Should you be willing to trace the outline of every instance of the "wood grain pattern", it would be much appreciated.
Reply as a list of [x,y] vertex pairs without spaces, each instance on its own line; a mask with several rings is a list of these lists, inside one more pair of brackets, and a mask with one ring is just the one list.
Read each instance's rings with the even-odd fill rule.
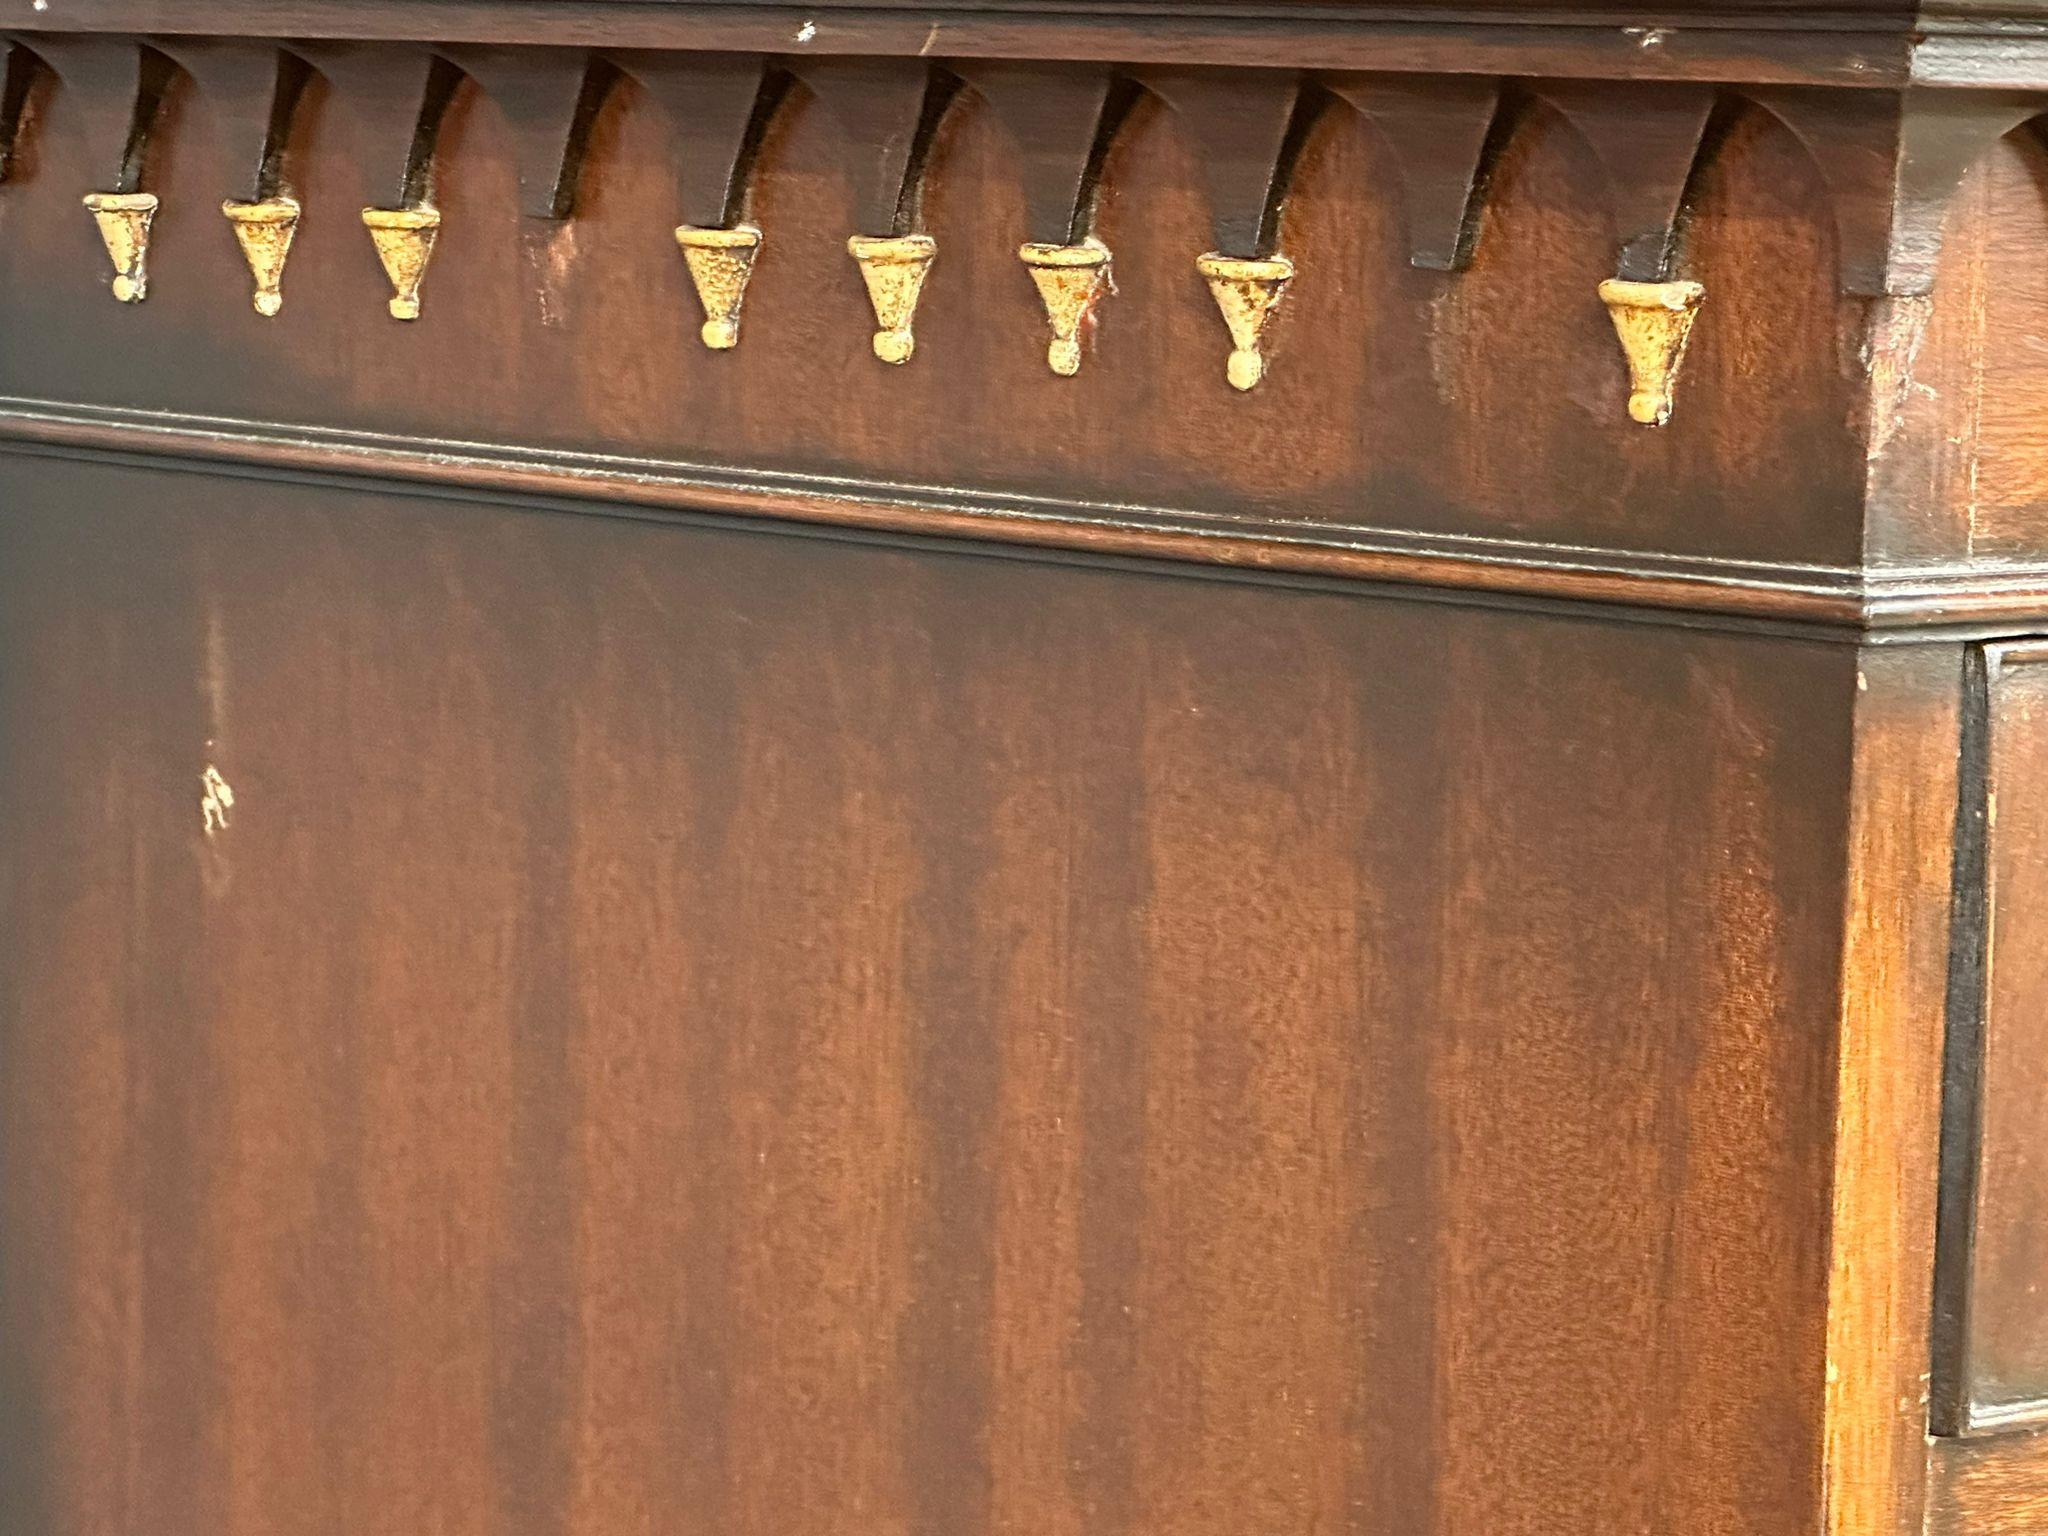
[[1834,1536],[1920,1531],[1923,1517],[1943,1048],[1963,658],[1957,648],[1932,646],[1908,651],[1867,650],[1859,657],[1852,756],[1839,1027],[1833,1107],[1823,1530]]
[[[1424,16],[1414,7],[1217,4],[1165,9],[1150,3],[1103,11],[1067,5],[880,5],[834,0],[819,5],[651,3],[644,0],[253,0],[95,0],[94,6],[36,9],[35,0],[0,0],[0,27],[37,31],[169,33],[572,47],[701,49],[759,53],[1081,60],[1105,63],[1408,71],[1611,79],[1759,80],[1881,89],[1902,86],[1919,71],[1908,9],[1870,0],[1796,7],[1804,15],[1778,16],[1738,5],[1718,15],[1692,8],[1701,25],[1654,28],[1651,42],[1627,21],[1589,21],[1582,6],[1527,8],[1504,28],[1502,9],[1456,7]],[[1993,53],[1990,67],[2026,71],[2032,85],[2048,81],[2048,72],[2007,34]],[[1968,56],[1948,67],[1983,69],[1986,61]]]
[[[116,0],[48,13],[0,5],[0,1310],[0,1536],[2030,1536],[2048,1496],[2048,1441],[2009,1426],[2048,1393],[2037,1158],[2037,679],[2004,670],[2048,610],[2040,365],[2048,51],[2037,6],[1743,3],[1629,17],[1555,5],[721,3]],[[1706,293],[1671,425],[1635,427],[1600,278],[1695,279]],[[1269,384],[1230,391],[1198,252],[1291,258]],[[1115,286],[1074,378],[1045,369],[1045,315],[1016,247],[1093,236],[1115,251]],[[938,246],[910,368],[879,369],[848,236],[921,232]],[[706,350],[674,225],[759,225],[744,346]],[[442,220],[426,314],[397,326],[358,210],[432,200]],[[257,320],[222,198],[299,201],[290,312]],[[81,192],[146,185],[158,198],[148,303],[115,305]]]
[[[1084,1531],[1754,1529],[1817,1521],[1855,650],[747,535],[669,530],[11,457],[0,461],[0,811],[5,823],[0,1246],[8,1532],[490,1531]],[[233,786],[230,824],[202,830],[201,772]]]
[[591,124],[613,80],[612,67],[593,55],[579,51],[475,46],[450,50],[450,58],[497,103],[512,131],[521,213],[530,218],[559,221],[572,215]]
[[745,213],[751,158],[787,84],[787,76],[766,70],[766,59],[752,55],[619,52],[611,55],[612,62],[634,78],[662,114],[669,129],[678,188],[677,208],[679,221],[705,228],[727,228]]
[[1973,1440],[1938,1439],[1928,1443],[1929,1505],[1926,1536],[2030,1536],[2048,1522],[2048,1440],[2039,1434],[2018,1433]]
[[2048,289],[2031,254],[2048,234],[2048,159],[2033,136],[2022,131],[1994,143],[1966,181],[1953,209],[1941,278],[1917,323],[1918,387],[1904,399],[1900,414],[1897,483],[1890,496],[1888,522],[1902,544],[1917,527],[1919,547],[1938,537],[1941,547],[1989,562],[2012,561],[2048,535],[2041,509],[2048,484],[2048,446],[2038,403],[2048,398],[2048,366],[2033,338],[2033,317],[2048,306]]

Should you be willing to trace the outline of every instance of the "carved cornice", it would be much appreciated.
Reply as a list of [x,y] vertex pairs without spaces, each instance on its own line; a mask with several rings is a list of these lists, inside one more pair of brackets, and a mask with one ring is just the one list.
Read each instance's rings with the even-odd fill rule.
[[[29,188],[40,229],[91,213],[115,298],[221,283],[223,260],[263,321],[237,345],[284,355],[301,305],[324,306],[315,326],[387,325],[330,253],[343,228],[393,318],[416,321],[487,260],[473,234],[496,227],[573,277],[586,179],[638,175],[590,248],[641,265],[605,295],[610,314],[689,321],[674,388],[725,408],[762,335],[854,336],[866,374],[828,387],[889,403],[819,458],[868,471],[844,498],[794,491],[763,506],[685,464],[548,461],[554,482],[644,487],[761,515],[1006,538],[1489,590],[1523,590],[1860,626],[2038,613],[2033,566],[1963,582],[1974,533],[1957,518],[1931,562],[1923,517],[1896,550],[1871,528],[1936,474],[1931,432],[1900,434],[1953,195],[1990,147],[2048,112],[2048,87],[1942,89],[1853,69],[1835,85],[1784,68],[1809,44],[1886,38],[1878,12],[1758,6],[1676,29],[1591,23],[1573,11],[1395,14],[1321,5],[1099,11],[680,5],[644,0],[236,5],[232,35],[207,0],[108,0],[83,27],[68,10],[12,32],[0,104],[0,181],[13,149],[33,180],[42,100],[56,93],[63,186]],[[1288,434],[1257,409],[1293,363],[1267,330],[1319,324],[1339,285],[1389,286],[1408,330],[1416,445],[1384,441],[1329,478],[1325,502],[1293,519],[1156,511],[1128,518],[1030,510],[967,486],[937,504],[888,490],[913,421],[905,377],[988,393],[988,351],[931,345],[919,312],[970,244],[997,252],[1033,303],[1037,378],[1121,427],[1180,419],[1193,389],[1241,392],[1216,440],[1241,432],[1248,452],[1190,492],[1193,505],[1257,499]],[[1528,307],[1573,316],[1552,387],[1586,415],[1469,406],[1521,320],[1494,295],[1484,335],[1459,317],[1460,291],[1519,219],[1566,207],[1573,227],[1544,237],[1572,261]],[[1207,217],[1170,255],[1199,313],[1174,316],[1174,336],[1213,349],[1110,400],[1088,393],[1116,346],[1143,362],[1145,338],[1115,331],[1117,252],[1096,223],[1097,204],[1140,203],[1157,185]],[[1543,543],[1453,544],[1420,524],[1484,530],[1572,520],[1578,480],[1530,515],[1476,436],[1533,430],[1605,476],[1601,513],[1645,511],[1644,548],[1667,546],[1678,564],[1586,564]],[[1302,146],[1340,115],[1370,139],[1372,217],[1426,283],[1337,268],[1289,240]],[[1708,519],[1750,454],[1795,470],[1760,483],[1816,508],[1786,540],[1696,534],[1670,494],[1675,463]],[[1729,142],[1770,145],[1771,179],[1812,188],[1779,218],[1811,237],[1789,272],[1746,254],[1759,225],[1727,218]],[[1706,416],[1722,461],[1616,445],[1606,435],[1679,436],[1690,398],[1680,362],[1720,346],[1715,385],[1736,410]],[[991,150],[954,205],[981,210],[936,239],[922,210],[951,170],[933,147],[966,113]],[[1777,302],[1805,305],[1801,386],[1766,400],[1728,359],[1778,345]],[[798,301],[749,297],[755,266],[798,235],[842,265]],[[1862,540],[1876,574],[1794,561],[1759,577],[1684,566],[1707,551],[1850,553]],[[1209,25],[1266,28],[1315,68],[1204,62]],[[179,218],[224,216],[212,260],[196,242],[150,263],[160,195],[175,183]],[[1530,136],[1572,174],[1520,210],[1499,199]],[[764,213],[820,170],[844,202],[800,231]],[[436,205],[435,186],[466,155],[500,178],[492,207]],[[776,451],[736,412],[719,443],[761,484],[777,482]],[[288,377],[281,411],[347,431],[349,405]],[[328,254],[319,293],[289,272],[301,212]],[[1606,81],[1586,29],[1628,33],[1635,79]],[[1454,426],[1473,474],[1433,478],[1427,436]],[[767,151],[791,114],[813,125],[808,173]],[[1351,387],[1320,419],[1318,443],[1370,427]],[[427,480],[440,449],[376,443],[371,457]],[[1692,260],[1699,207],[1719,212],[1721,277]],[[1417,488],[1430,503],[1412,536],[1372,525]],[[1726,51],[1720,75],[1665,66],[1700,39]],[[64,338],[32,325],[49,359],[94,325],[63,306]],[[71,392],[25,363],[7,373],[12,392]],[[474,100],[493,118],[486,137],[441,128]],[[30,409],[9,433],[92,433]],[[1487,70],[1465,41],[1478,34],[1526,68]],[[1359,329],[1359,373],[1382,365],[1384,331]],[[802,359],[778,365],[776,389],[819,388]],[[1832,443],[1826,480],[1797,478],[1819,437]],[[1091,55],[1098,26],[1118,27],[1135,52]],[[497,467],[509,449],[486,452],[473,483],[517,488]],[[1613,329],[1590,362],[1579,341],[1604,307]],[[388,355],[411,363],[436,349],[394,334]],[[461,410],[421,425],[427,438],[464,431]],[[115,414],[100,442],[147,425]],[[458,359],[488,374],[488,339]],[[1740,301],[1748,332],[1715,329]],[[1119,497],[1114,461],[1093,495]]]
[[1903,85],[1913,76],[1914,30],[1906,12],[1867,5],[1734,6],[1630,11],[1597,8],[1320,4],[976,4],[927,5],[700,3],[696,0],[106,0],[38,9],[34,0],[0,0],[0,28],[161,35],[265,35],[290,38],[850,55],[1083,60],[1128,64],[1216,65],[1603,78],[1738,80],[1876,87]]
[[[1269,257],[1287,187],[1287,139],[1328,102],[1340,101],[1372,121],[1401,157],[1415,263],[1450,270],[1468,260],[1488,156],[1498,153],[1524,103],[1535,100],[1569,119],[1601,161],[1622,241],[1612,278],[1649,283],[1672,277],[1688,189],[1713,146],[1704,131],[1719,102],[1742,100],[1775,116],[1805,145],[1833,201],[1844,290],[1860,294],[1921,294],[1931,285],[1948,199],[1990,143],[2048,112],[2048,88],[1840,90],[1739,80],[1714,87],[1681,79],[1621,84],[1337,69],[1285,70],[1066,62],[1002,90],[983,59],[871,55],[653,53],[636,48],[481,46],[432,39],[387,46],[243,38],[224,44],[190,36],[17,31],[0,102],[0,181],[16,142],[35,58],[90,95],[109,186],[93,193],[140,194],[157,98],[170,89],[162,73],[180,65],[205,89],[229,96],[253,160],[276,166],[292,134],[296,81],[276,73],[310,67],[326,74],[390,139],[378,152],[398,188],[394,209],[419,201],[431,177],[437,115],[460,74],[497,99],[519,133],[524,212],[544,219],[570,216],[585,131],[611,76],[623,71],[652,86],[683,137],[685,175],[711,174],[719,196],[680,210],[685,226],[721,228],[746,201],[747,145],[792,77],[835,109],[852,146],[872,139],[885,183],[861,191],[864,240],[911,234],[891,210],[912,209],[921,194],[924,144],[957,89],[1010,116],[1027,158],[1027,196],[1092,200],[1091,169],[1107,162],[1122,116],[1102,114],[1102,94],[1116,79],[1163,99],[1204,147],[1219,256]],[[672,101],[664,77],[696,58],[715,79],[740,81],[745,93],[714,112],[704,83],[681,82]],[[1083,133],[1052,162],[1038,154],[1064,120],[1078,120]],[[1056,244],[1086,233],[1071,221],[1032,236]],[[233,197],[268,198],[276,187],[224,189]],[[1095,103],[1055,101],[1073,83]]]

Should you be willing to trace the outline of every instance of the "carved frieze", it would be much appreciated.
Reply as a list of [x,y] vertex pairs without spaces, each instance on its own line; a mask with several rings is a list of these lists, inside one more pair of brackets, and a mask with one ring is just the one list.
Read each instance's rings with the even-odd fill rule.
[[1550,113],[1567,125],[1598,174],[1614,255],[1610,268],[1585,274],[1612,318],[1629,382],[1629,418],[1654,427],[1673,418],[1678,370],[1696,323],[1712,326],[1713,303],[1686,258],[1694,195],[1730,120],[1766,112],[1806,147],[1833,211],[1844,292],[1913,295],[1931,284],[1948,201],[1977,157],[2048,107],[2048,96],[2019,90],[1668,80],[1579,80],[1184,64],[714,52],[32,33],[9,38],[0,90],[0,179],[33,126],[38,76],[80,96],[97,180],[79,189],[103,247],[115,297],[135,303],[147,295],[164,118],[181,92],[202,92],[246,175],[212,190],[247,269],[258,314],[279,315],[287,259],[309,206],[293,170],[300,140],[325,129],[299,108],[317,79],[329,114],[345,117],[373,199],[359,213],[398,320],[416,319],[443,222],[433,194],[444,119],[460,93],[474,88],[503,113],[516,156],[519,211],[541,228],[573,221],[589,158],[603,153],[594,126],[621,83],[666,125],[675,168],[676,206],[653,212],[649,236],[675,240],[711,353],[737,346],[751,283],[775,233],[755,217],[757,150],[785,101],[800,93],[831,116],[842,142],[852,224],[843,236],[873,318],[872,353],[892,365],[913,359],[920,302],[947,269],[922,213],[928,183],[944,175],[939,133],[950,112],[986,112],[1002,125],[1020,184],[1023,228],[986,232],[1016,251],[1047,325],[1046,364],[1060,377],[1080,375],[1114,286],[1114,255],[1097,233],[1096,209],[1134,103],[1148,95],[1184,138],[1208,203],[1209,247],[1188,252],[1191,275],[1228,335],[1226,381],[1245,392],[1270,375],[1298,300],[1282,305],[1306,260],[1285,241],[1295,159],[1324,112],[1353,112],[1382,143],[1393,181],[1370,191],[1397,212],[1410,262],[1452,286],[1486,235],[1490,169],[1526,120]]

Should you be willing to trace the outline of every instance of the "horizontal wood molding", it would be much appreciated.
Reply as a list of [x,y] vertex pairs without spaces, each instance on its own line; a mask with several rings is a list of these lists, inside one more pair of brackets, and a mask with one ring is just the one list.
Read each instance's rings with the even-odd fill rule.
[[656,4],[646,0],[592,0],[544,4],[529,0],[110,0],[38,10],[34,0],[0,0],[0,28],[55,32],[263,36],[294,38],[738,51],[799,55],[913,55],[933,58],[1092,59],[1127,64],[1191,64],[1600,78],[1687,79],[1896,87],[1913,76],[1914,40],[1900,15],[1871,10],[1729,11],[1674,16],[1669,25],[1645,25],[1642,13],[1334,5],[1223,5],[1076,7],[1062,5],[948,6]]
[[1262,572],[1787,623],[1855,634],[2013,630],[2048,622],[2048,566],[1934,567],[1876,573],[1835,566],[1709,560],[1508,539],[1455,538],[1353,525],[1309,525],[1220,518],[1181,510],[894,484],[858,479],[379,434],[0,397],[0,444],[94,456],[137,454],[269,472],[375,478],[461,492],[557,498],[616,515],[708,513],[890,533],[986,540],[1058,551],[1168,560]]
[[2035,1536],[2048,1525],[2048,1430],[1975,1439],[1935,1439],[1930,1442],[1926,1536]]

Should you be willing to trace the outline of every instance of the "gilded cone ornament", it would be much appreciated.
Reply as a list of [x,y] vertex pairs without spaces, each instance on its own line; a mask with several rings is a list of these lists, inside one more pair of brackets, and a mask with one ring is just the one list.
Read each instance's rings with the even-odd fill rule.
[[387,303],[391,316],[401,320],[415,320],[420,314],[420,287],[435,245],[441,218],[438,210],[427,204],[399,209],[364,208],[361,215],[395,294]]
[[873,338],[874,352],[884,363],[905,364],[914,353],[913,320],[927,273],[936,253],[935,241],[925,234],[896,237],[851,237],[847,248],[858,264],[879,327]]
[[1632,420],[1645,425],[1662,425],[1669,421],[1673,406],[1673,391],[1704,289],[1697,281],[1645,282],[1611,279],[1601,282],[1598,292],[1610,315],[1626,359],[1633,388],[1627,405]]
[[159,199],[152,193],[91,193],[84,194],[83,203],[93,215],[100,236],[115,271],[110,286],[117,300],[128,303],[141,302],[147,295],[147,255],[151,224],[159,206]]
[[250,270],[254,284],[253,308],[266,318],[278,314],[282,306],[281,277],[301,212],[300,205],[289,197],[278,197],[254,202],[226,201],[222,207]]
[[1079,371],[1082,355],[1079,337],[1084,324],[1109,285],[1111,255],[1107,247],[1092,238],[1076,244],[1025,243],[1019,252],[1044,306],[1053,337],[1048,349],[1048,363],[1054,373],[1071,377]]
[[1261,349],[1264,332],[1294,273],[1293,263],[1285,257],[1235,258],[1213,252],[1200,256],[1196,262],[1227,325],[1234,346],[1227,365],[1227,381],[1240,392],[1252,389],[1263,378],[1267,364]]
[[704,345],[715,351],[736,347],[744,297],[763,238],[760,229],[744,224],[726,230],[683,225],[674,230],[705,317],[700,333]]

